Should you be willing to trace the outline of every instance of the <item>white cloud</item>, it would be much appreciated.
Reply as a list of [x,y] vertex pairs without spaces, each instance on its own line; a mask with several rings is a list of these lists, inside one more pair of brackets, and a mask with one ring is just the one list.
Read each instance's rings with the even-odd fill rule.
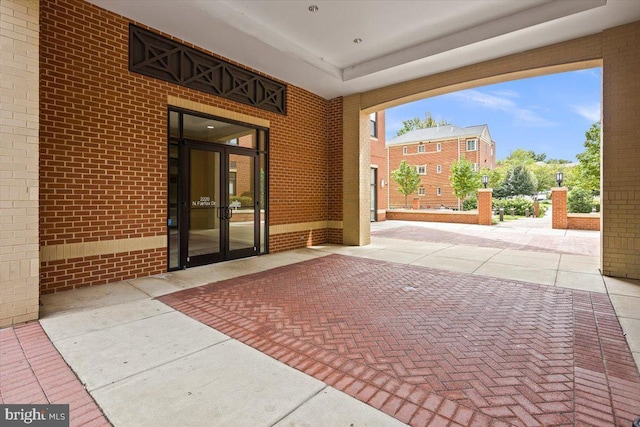
[[591,122],[595,122],[601,120],[601,108],[600,103],[593,103],[588,105],[575,105],[571,106],[572,110],[579,115],[585,118]]
[[520,96],[517,92],[509,91],[494,92],[494,94],[489,94],[476,90],[472,89],[451,94],[453,96],[463,99],[471,104],[492,110],[500,111],[512,116],[519,125],[526,126],[545,126],[543,127],[557,126],[558,124],[543,117],[531,110],[520,106],[513,100]]

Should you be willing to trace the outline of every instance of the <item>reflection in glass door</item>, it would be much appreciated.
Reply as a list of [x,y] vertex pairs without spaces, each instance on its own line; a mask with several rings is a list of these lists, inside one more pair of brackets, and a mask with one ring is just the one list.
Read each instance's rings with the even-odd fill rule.
[[188,219],[187,266],[198,265],[211,262],[218,258],[221,251],[221,217],[220,213],[221,203],[220,178],[221,172],[221,166],[220,152],[190,148],[189,153],[189,196],[187,208],[189,212]]
[[255,175],[255,155],[248,155],[233,153],[229,153],[228,162],[229,201],[230,213],[228,228],[229,256],[234,258],[236,254],[241,256],[246,251],[255,252],[256,230]]

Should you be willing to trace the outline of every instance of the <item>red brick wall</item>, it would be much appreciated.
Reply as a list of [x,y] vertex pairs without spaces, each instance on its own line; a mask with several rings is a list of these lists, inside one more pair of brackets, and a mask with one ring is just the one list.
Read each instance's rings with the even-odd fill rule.
[[[283,116],[133,73],[128,71],[128,20],[80,0],[41,1],[40,92],[40,244],[44,246],[150,236],[164,236],[166,232],[167,96],[171,95],[212,106],[270,120],[270,225],[326,220],[329,207],[329,165],[338,153],[327,149],[329,101],[294,86],[288,85],[288,114]],[[149,251],[144,261],[136,257],[140,254],[120,253],[92,259],[71,259],[42,263],[41,291],[46,292],[143,276],[166,271],[166,250]],[[279,236],[270,240],[271,252],[300,246],[299,236]],[[324,243],[328,238],[326,231],[314,232],[313,243]],[[341,211],[333,210],[330,217],[341,220]],[[334,139],[332,149],[341,146],[341,140]],[[332,111],[338,111],[337,102],[332,102]],[[332,209],[341,208],[341,203],[332,204]],[[334,187],[341,186],[341,182],[332,181]]]
[[567,215],[567,228],[570,229],[585,230],[600,231],[600,215],[590,214],[571,214],[571,213]]
[[478,216],[477,212],[453,212],[449,211],[445,212],[412,211],[398,210],[389,210],[386,216],[388,220],[398,220],[413,221],[434,222],[459,223],[468,224],[478,224]]
[[[380,110],[377,114],[377,138],[371,138],[371,164],[377,166],[377,180],[376,184],[377,192],[377,210],[382,210],[387,208],[387,196],[388,186],[387,182],[388,178],[387,169],[386,149],[385,142],[385,112]],[[385,221],[385,213],[377,213],[377,221]],[[385,186],[381,187],[381,180],[385,180]]]
[[[454,195],[449,179],[451,164],[458,159],[458,138],[441,142],[441,151],[437,153],[437,142],[426,142],[425,147],[425,153],[418,153],[418,144],[407,144],[407,155],[403,155],[402,145],[393,146],[389,147],[389,171],[397,170],[402,160],[406,160],[409,165],[427,165],[427,174],[421,176],[421,184],[425,189],[425,195],[420,195],[416,192],[408,198],[410,204],[413,197],[419,197],[421,208],[436,208],[442,205],[449,207],[457,207],[458,202]],[[403,208],[405,202],[404,197],[399,191],[396,183],[390,178],[389,188],[390,194],[390,208]],[[460,142],[461,154],[466,152],[466,145],[463,140]],[[441,187],[441,196],[437,195],[437,187]],[[441,173],[437,173],[437,165],[441,165]],[[475,163],[475,159],[469,157],[471,161]]]
[[[343,98],[339,97],[329,101],[327,120],[328,142],[327,147],[329,163],[328,174],[327,179],[329,183],[328,208],[328,219],[331,221],[341,221],[343,217],[343,173],[342,169],[343,157]],[[343,241],[342,229],[328,229],[328,242],[340,245]]]

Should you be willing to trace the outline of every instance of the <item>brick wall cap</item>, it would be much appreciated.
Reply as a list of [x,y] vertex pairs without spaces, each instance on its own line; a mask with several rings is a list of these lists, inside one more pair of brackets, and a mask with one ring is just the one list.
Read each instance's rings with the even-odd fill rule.
[[479,194],[481,192],[488,192],[492,193],[493,191],[493,189],[491,188],[482,188],[478,189]]
[[477,210],[467,211],[455,211],[447,209],[440,210],[436,208],[434,209],[423,209],[419,210],[409,209],[398,209],[386,210],[387,214],[396,212],[399,213],[405,213],[417,215],[421,214],[446,215],[478,215]]
[[600,218],[600,214],[601,213],[598,212],[594,213],[567,213],[567,217],[576,218]]
[[567,192],[568,190],[568,188],[566,187],[555,187],[551,188],[551,190],[552,192],[557,191],[562,191]]

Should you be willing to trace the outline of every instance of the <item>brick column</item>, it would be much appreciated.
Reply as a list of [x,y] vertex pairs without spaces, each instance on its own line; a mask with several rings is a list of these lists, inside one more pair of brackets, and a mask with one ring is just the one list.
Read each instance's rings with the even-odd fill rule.
[[414,210],[416,210],[420,209],[420,198],[416,197],[417,198],[413,198],[413,202],[412,206]]
[[0,190],[0,222],[2,226],[0,273],[0,327],[24,322],[38,318],[39,308],[39,219],[38,215],[39,203],[39,142],[38,138],[39,120],[39,0],[2,0],[0,19],[2,51],[2,99],[0,103],[0,138],[2,150]]
[[552,229],[568,229],[567,208],[567,187],[557,187],[552,189]]
[[485,189],[483,188],[478,190],[477,200],[478,210],[478,224],[483,225],[492,225],[492,189],[489,188]]

